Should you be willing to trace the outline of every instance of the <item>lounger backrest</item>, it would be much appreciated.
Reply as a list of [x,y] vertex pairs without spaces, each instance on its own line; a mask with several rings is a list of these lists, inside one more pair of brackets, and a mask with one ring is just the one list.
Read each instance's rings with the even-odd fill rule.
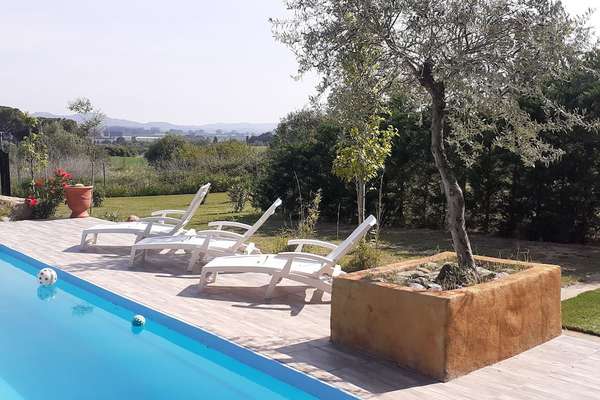
[[376,218],[372,215],[370,215],[339,245],[326,256],[331,259],[336,263],[345,255],[355,247],[359,242],[366,234],[377,222]]
[[199,188],[197,192],[180,220],[174,227],[169,234],[173,235],[177,233],[187,225],[194,215],[199,207],[202,203],[205,197],[209,191],[211,184],[207,183]]
[[232,250],[236,250],[245,242],[252,237],[257,230],[275,213],[276,208],[282,204],[282,200],[278,198],[263,214],[252,226],[251,228],[247,230],[239,240],[232,246]]

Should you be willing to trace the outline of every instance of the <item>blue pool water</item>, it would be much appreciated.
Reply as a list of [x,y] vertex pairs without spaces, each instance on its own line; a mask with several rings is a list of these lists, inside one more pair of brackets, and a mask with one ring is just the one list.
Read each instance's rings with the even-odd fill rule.
[[[0,400],[134,399],[313,399],[317,398],[338,399],[354,398],[345,393],[201,330],[127,300],[60,271],[58,284],[51,288],[39,287],[35,275],[44,265],[0,245]],[[143,329],[133,329],[130,320],[137,313],[145,314],[147,322]]]

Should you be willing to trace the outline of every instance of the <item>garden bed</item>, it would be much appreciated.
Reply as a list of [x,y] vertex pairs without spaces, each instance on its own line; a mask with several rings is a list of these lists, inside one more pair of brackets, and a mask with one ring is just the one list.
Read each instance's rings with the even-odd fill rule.
[[444,381],[451,379],[517,354],[559,335],[561,331],[560,296],[560,267],[553,265],[529,263],[485,257],[475,257],[479,264],[512,271],[498,279],[454,290],[431,290],[407,287],[405,282],[393,283],[374,278],[416,269],[429,263],[442,263],[454,260],[454,253],[444,252],[432,257],[403,262],[375,269],[349,274],[336,278],[333,285],[331,321],[331,338],[334,343],[368,352]]

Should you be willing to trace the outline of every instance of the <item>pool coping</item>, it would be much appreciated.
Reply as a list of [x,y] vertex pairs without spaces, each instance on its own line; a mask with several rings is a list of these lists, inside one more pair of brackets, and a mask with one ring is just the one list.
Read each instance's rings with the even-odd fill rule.
[[39,271],[44,268],[52,268],[56,270],[58,278],[77,287],[100,297],[114,304],[146,317],[176,332],[201,343],[250,367],[262,372],[318,398],[336,400],[357,399],[359,398],[339,388],[320,380],[294,368],[283,364],[266,356],[253,351],[200,327],[166,314],[125,296],[116,293],[74,275],[54,265],[50,265],[0,243],[0,252],[4,252],[31,265]]

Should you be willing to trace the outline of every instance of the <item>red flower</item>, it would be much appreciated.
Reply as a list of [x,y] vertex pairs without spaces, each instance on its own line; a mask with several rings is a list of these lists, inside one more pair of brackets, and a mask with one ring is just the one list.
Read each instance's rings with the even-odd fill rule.
[[38,187],[42,187],[44,184],[44,180],[40,178],[41,179],[36,179],[34,183],[34,186],[40,188]]
[[64,170],[65,169],[60,168],[55,171],[55,175],[60,177],[64,177],[69,174]]
[[32,196],[29,196],[29,197],[25,199],[27,206],[32,207],[36,206],[38,204],[38,200]]
[[63,176],[64,181],[65,180],[69,180],[72,179],[72,174],[65,172]]

